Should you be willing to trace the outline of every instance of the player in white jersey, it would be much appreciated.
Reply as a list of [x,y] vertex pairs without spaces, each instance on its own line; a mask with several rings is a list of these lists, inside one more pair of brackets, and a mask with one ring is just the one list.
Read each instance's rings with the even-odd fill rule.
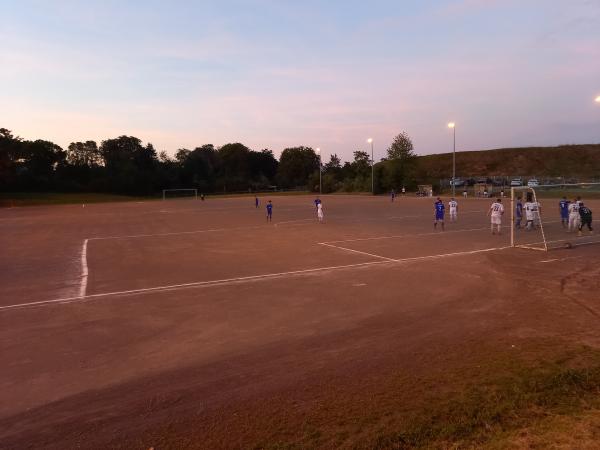
[[492,234],[496,234],[494,228],[495,225],[497,228],[497,232],[500,236],[501,232],[501,228],[502,216],[504,213],[504,207],[501,202],[501,198],[497,198],[496,200],[490,207],[488,214],[491,218],[491,230]]
[[324,219],[324,216],[321,202],[319,202],[317,206],[317,215],[318,221],[322,223]]
[[579,212],[580,204],[578,199],[574,199],[574,201],[570,203],[568,209],[569,214],[568,219],[568,232],[575,231],[579,228],[581,218]]
[[448,204],[449,208],[450,221],[453,222],[457,220],[457,213],[458,205],[457,201],[453,198],[452,197]]
[[541,206],[538,202],[534,201],[531,193],[527,193],[527,200],[524,206],[526,219],[526,224],[525,228],[528,232],[538,227],[539,227],[541,210]]

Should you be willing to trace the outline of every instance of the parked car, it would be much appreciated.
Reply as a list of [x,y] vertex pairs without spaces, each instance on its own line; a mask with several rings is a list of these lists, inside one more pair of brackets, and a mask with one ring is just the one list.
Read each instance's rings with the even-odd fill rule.
[[511,187],[515,187],[522,186],[523,184],[521,178],[515,178],[511,180],[510,185]]
[[539,186],[539,183],[537,179],[533,178],[529,180],[528,179],[527,186],[530,187],[535,187]]
[[465,183],[466,182],[459,178],[455,178],[454,180],[450,180],[450,185],[459,186],[463,186]]

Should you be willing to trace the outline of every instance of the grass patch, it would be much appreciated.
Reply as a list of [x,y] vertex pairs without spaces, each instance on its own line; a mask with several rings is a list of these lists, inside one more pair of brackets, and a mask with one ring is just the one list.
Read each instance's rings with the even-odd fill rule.
[[564,434],[568,437],[572,426],[583,415],[594,417],[600,421],[600,352],[590,349],[592,360],[579,367],[577,357],[546,363],[538,367],[512,368],[510,374],[487,381],[482,380],[477,384],[469,384],[461,393],[439,400],[411,417],[401,429],[380,434],[367,446],[373,448],[504,448],[516,445],[522,437],[522,430],[527,430],[527,440],[544,442],[543,434],[551,432],[561,434],[556,428],[544,427],[543,423],[554,422],[563,424]]

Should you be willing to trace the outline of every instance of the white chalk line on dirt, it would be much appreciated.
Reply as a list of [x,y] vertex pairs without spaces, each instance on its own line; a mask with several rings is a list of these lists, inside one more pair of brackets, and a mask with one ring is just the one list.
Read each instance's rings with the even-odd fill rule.
[[79,296],[84,298],[87,292],[88,272],[87,257],[87,253],[88,239],[85,239],[82,244],[81,257],[81,268],[80,285]]
[[12,310],[25,308],[49,306],[56,304],[64,304],[82,302],[111,297],[127,296],[148,293],[163,292],[188,288],[194,288],[218,286],[293,276],[316,273],[330,272],[339,270],[388,264],[394,264],[406,262],[413,262],[482,253],[504,250],[511,247],[495,247],[490,248],[459,252],[423,256],[399,259],[383,260],[335,266],[306,269],[291,271],[214,280],[194,282],[128,290],[117,291],[80,296],[0,306],[0,311]]
[[539,263],[547,263],[563,261],[571,259],[583,258],[583,255],[580,256],[575,256],[562,258],[558,258],[543,260],[539,261]]
[[[451,233],[457,233],[490,230],[489,226],[485,227],[442,231],[438,231],[423,233],[408,234],[398,235],[380,236],[372,237],[341,240],[321,242],[318,244],[332,244],[350,242],[354,242],[374,240],[392,239],[403,238],[407,238],[438,235],[441,236]],[[502,228],[510,228],[510,226],[505,226]]]
[[[378,236],[362,238],[351,239],[331,241],[320,242],[319,244],[331,244],[349,242],[353,242],[373,240],[393,239],[404,238],[428,236],[443,236],[450,233],[458,233],[490,230],[490,226],[484,226],[486,227],[463,229],[453,230],[437,231],[422,233],[408,234],[398,235]],[[501,228],[511,228],[511,225],[506,225]],[[557,223],[560,221],[549,221],[548,223]]]
[[330,244],[326,243],[319,243],[319,245],[327,246],[333,248],[339,249],[348,252],[365,255],[369,256],[388,261],[397,261],[394,259],[390,258],[379,255],[361,251],[356,250]]

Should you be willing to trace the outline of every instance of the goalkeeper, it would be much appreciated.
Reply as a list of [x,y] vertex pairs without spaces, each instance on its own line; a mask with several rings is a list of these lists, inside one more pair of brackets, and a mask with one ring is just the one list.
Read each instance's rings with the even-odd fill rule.
[[581,218],[579,228],[579,236],[583,235],[582,234],[582,230],[585,224],[587,226],[591,235],[593,233],[592,222],[592,211],[581,202],[579,206],[579,213]]

